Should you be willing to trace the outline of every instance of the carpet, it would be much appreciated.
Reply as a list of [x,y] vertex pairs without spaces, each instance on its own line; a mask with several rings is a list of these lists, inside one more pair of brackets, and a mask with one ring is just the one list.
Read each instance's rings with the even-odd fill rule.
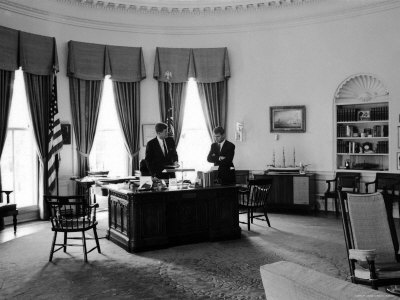
[[[346,279],[348,275],[348,269],[341,221],[333,218],[295,215],[269,214],[272,228],[268,228],[265,222],[256,220],[249,233],[246,229],[246,225],[242,226],[242,238],[237,240],[186,245],[164,249],[131,254],[106,239],[100,239],[102,254],[91,252],[88,257],[90,263],[84,264],[81,247],[70,247],[67,254],[60,251],[54,254],[53,262],[47,262],[52,238],[50,226],[33,234],[0,244],[0,299],[7,299],[187,299],[265,299],[259,268],[262,265],[282,260],[291,261],[339,278]],[[106,218],[100,221],[99,236],[105,236]]]

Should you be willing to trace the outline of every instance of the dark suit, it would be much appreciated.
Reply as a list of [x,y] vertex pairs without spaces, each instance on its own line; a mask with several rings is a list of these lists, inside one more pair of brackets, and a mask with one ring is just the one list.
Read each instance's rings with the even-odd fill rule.
[[146,147],[146,151],[145,160],[147,164],[148,169],[151,175],[158,178],[166,178],[175,177],[175,173],[162,173],[166,166],[171,165],[178,160],[178,155],[176,151],[176,148],[174,140],[172,137],[167,137],[165,140],[167,148],[167,152],[168,152],[166,156],[164,155],[159,143],[157,137],[148,142]]
[[[219,166],[218,173],[218,179],[221,184],[230,184],[235,183],[235,172],[233,162],[235,151],[235,145],[228,141],[226,139],[221,150],[218,143],[212,143],[210,151],[207,157],[208,162],[214,163],[214,166]],[[219,161],[219,156],[223,156],[226,158]]]

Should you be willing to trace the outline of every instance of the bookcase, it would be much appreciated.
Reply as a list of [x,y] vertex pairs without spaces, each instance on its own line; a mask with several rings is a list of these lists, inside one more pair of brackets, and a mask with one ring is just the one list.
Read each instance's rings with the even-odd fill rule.
[[[389,126],[389,106],[388,93],[377,79],[369,75],[359,75],[347,81],[342,87],[342,91],[337,93],[337,97],[335,103],[335,110],[336,114],[335,119],[336,124],[335,137],[336,168],[341,169],[360,170],[385,171],[389,170],[389,141],[390,137]],[[353,93],[350,93],[351,88],[353,89]],[[370,89],[375,86],[375,90]]]

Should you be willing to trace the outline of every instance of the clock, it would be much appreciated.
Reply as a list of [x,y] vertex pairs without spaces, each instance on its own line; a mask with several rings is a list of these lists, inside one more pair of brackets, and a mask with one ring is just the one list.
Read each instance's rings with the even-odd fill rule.
[[372,144],[368,142],[366,142],[362,144],[363,151],[366,152],[371,152],[373,151],[372,146]]

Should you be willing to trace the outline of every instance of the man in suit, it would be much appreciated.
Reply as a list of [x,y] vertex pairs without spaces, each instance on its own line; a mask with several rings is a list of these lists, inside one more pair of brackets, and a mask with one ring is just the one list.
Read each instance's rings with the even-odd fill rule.
[[235,150],[235,145],[225,139],[225,130],[221,127],[216,127],[213,131],[215,142],[211,146],[210,152],[207,157],[208,162],[214,163],[214,166],[219,166],[218,171],[218,181],[222,184],[235,184],[235,172],[234,168],[233,161]]
[[172,166],[178,167],[178,156],[174,140],[172,137],[168,137],[167,126],[165,123],[158,123],[155,125],[156,137],[148,142],[146,147],[146,151],[145,160],[149,171],[151,176],[161,179],[174,178],[176,173],[162,173],[163,169],[173,168]]

